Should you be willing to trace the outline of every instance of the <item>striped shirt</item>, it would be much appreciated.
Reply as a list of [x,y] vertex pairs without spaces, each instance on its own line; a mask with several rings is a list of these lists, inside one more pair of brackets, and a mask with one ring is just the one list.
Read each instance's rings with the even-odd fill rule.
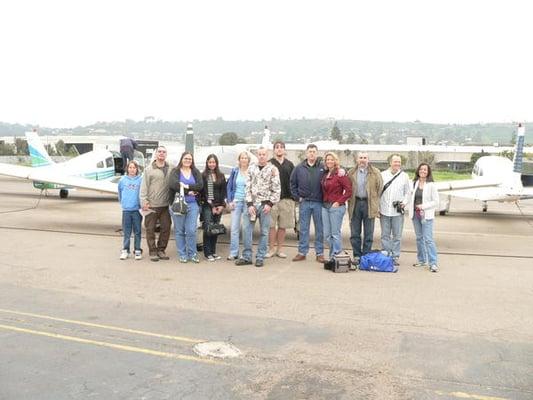
[[213,174],[210,173],[208,176],[207,183],[207,198],[208,202],[210,202],[214,200],[214,185]]
[[[400,171],[398,176],[389,186],[386,191],[383,192],[380,199],[380,214],[391,217],[400,215],[392,204],[396,201],[400,201],[406,206],[408,202],[410,193],[410,181],[408,175],[404,171]],[[394,176],[390,169],[388,169],[381,172],[384,187]]]

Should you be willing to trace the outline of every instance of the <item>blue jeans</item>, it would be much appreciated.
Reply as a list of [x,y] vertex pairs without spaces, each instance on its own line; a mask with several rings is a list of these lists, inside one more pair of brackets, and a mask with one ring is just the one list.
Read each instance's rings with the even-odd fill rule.
[[188,203],[188,211],[186,215],[180,215],[174,214],[171,210],[171,214],[174,226],[177,251],[180,258],[188,259],[197,256],[197,242],[196,238],[197,228],[197,224],[199,213],[199,207],[196,201]]
[[238,257],[239,253],[239,240],[241,229],[241,223],[242,219],[244,211],[245,213],[246,203],[243,201],[235,201],[235,207],[231,213],[231,222],[230,245],[230,256]]
[[133,229],[134,237],[134,250],[141,250],[141,232],[142,216],[137,209],[133,211],[122,211],[122,218],[123,242],[123,249],[128,251],[129,254],[130,250],[130,238]]
[[219,224],[221,219],[221,214],[213,215],[211,205],[205,203],[202,207],[202,216],[203,221],[202,225],[203,231],[203,249],[205,257],[216,254],[216,247],[217,243],[218,235],[211,236],[206,234],[207,227],[209,223]]
[[400,258],[401,242],[404,220],[404,216],[403,214],[395,216],[386,216],[382,214],[380,217],[381,233],[381,239],[382,249],[388,253],[388,255],[394,258]]
[[[256,206],[256,220],[259,220],[260,224],[260,237],[257,248],[256,261],[263,261],[267,252],[267,244],[269,231],[271,223],[270,213],[265,214],[263,205]],[[242,258],[251,261],[252,259],[252,246],[253,232],[255,224],[255,221],[250,221],[250,216],[247,210],[246,210],[243,217],[243,247]]]
[[[350,240],[352,247],[354,256],[359,257],[371,251],[373,241],[374,225],[374,218],[369,218],[368,211],[368,201],[357,200],[355,206],[350,223],[350,227],[351,233]],[[362,242],[361,235],[362,229],[364,229],[364,239]]]
[[324,236],[329,245],[329,258],[331,259],[334,255],[339,254],[342,250],[342,240],[341,231],[343,218],[347,207],[343,205],[338,207],[322,208],[322,216]]
[[430,265],[437,265],[437,249],[433,237],[433,219],[428,220],[415,218],[412,219],[416,237],[417,253],[417,260],[421,263],[427,263]]
[[299,203],[299,223],[300,227],[298,249],[298,253],[302,255],[307,255],[309,248],[310,226],[311,218],[312,216],[313,220],[315,231],[315,252],[317,256],[323,255],[324,251],[323,238],[322,204],[323,202],[304,200]]

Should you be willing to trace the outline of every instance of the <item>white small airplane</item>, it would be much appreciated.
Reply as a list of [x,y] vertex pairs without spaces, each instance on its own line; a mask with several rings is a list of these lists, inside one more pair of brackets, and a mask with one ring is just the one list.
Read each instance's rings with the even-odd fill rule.
[[[36,132],[25,132],[31,159],[31,167],[0,163],[0,175],[22,178],[32,181],[35,188],[42,190],[59,189],[59,198],[67,198],[70,190],[77,188],[107,193],[118,194],[118,181],[121,176],[121,169],[115,167],[123,165],[116,160],[121,159],[120,153],[101,150],[88,152],[62,163],[55,163],[48,154],[42,142]],[[209,154],[216,154],[219,159],[219,165],[222,173],[229,175],[233,167],[237,165],[239,152],[247,151],[252,161],[256,160],[255,156],[248,151],[248,145],[200,147],[194,152],[192,124],[188,126],[186,137],[186,145],[168,149],[168,160],[172,167],[177,165],[183,151],[187,150],[194,154],[197,166],[200,170],[204,170],[205,160]],[[135,159],[144,171],[145,161],[141,152],[135,152]]]
[[[31,160],[31,167],[0,163],[0,175],[4,175],[32,180],[35,188],[43,190],[59,189],[60,198],[67,198],[70,190],[76,188],[92,190],[101,192],[117,194],[118,190],[117,182],[120,176],[116,176],[115,159],[120,158],[120,154],[102,150],[88,152],[61,163],[55,163],[48,154],[42,142],[36,132],[26,132],[26,137]],[[140,164],[144,166],[144,159],[140,153],[135,155]]]
[[524,187],[522,183],[521,177],[525,136],[525,127],[519,123],[517,130],[517,137],[513,161],[501,156],[485,156],[478,159],[473,168],[472,173],[472,179],[453,181],[444,181],[436,182],[437,187],[440,194],[446,195],[446,199],[441,198],[440,215],[445,215],[449,210],[452,196],[476,200],[482,202],[482,211],[486,212],[488,208],[487,202],[491,201],[506,202],[517,202],[518,200],[533,199],[533,187]]

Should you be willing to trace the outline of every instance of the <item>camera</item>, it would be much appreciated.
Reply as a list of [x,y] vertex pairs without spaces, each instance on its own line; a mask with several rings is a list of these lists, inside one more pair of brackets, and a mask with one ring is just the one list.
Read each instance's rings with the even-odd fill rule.
[[403,214],[404,214],[404,208],[402,206],[402,202],[400,201],[394,201],[393,204],[393,206],[398,213]]

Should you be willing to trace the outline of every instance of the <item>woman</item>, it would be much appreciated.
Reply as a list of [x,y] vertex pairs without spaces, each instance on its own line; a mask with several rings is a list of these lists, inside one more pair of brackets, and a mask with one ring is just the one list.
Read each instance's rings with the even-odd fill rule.
[[413,266],[418,267],[429,266],[431,272],[438,272],[437,257],[437,251],[433,236],[433,223],[435,216],[435,212],[438,207],[439,201],[439,197],[437,189],[434,183],[431,171],[431,167],[426,163],[421,163],[416,170],[413,185],[413,190],[411,194],[408,208],[410,212],[416,236],[417,252],[417,262]]
[[328,152],[325,156],[325,171],[321,181],[321,185],[323,194],[322,219],[324,236],[329,245],[329,259],[342,251],[342,242],[341,231],[343,218],[346,211],[346,201],[351,198],[352,192],[352,187],[350,179],[344,174],[339,175],[339,158],[334,152]]
[[207,259],[212,262],[221,258],[216,252],[216,247],[218,235],[207,235],[207,229],[210,224],[219,224],[220,222],[222,213],[225,207],[226,193],[226,179],[219,169],[219,162],[216,154],[211,154],[207,156],[205,169],[202,174],[203,182],[202,198],[203,240],[203,244],[204,254]]
[[239,154],[238,159],[238,166],[232,169],[227,185],[227,199],[231,212],[231,228],[230,253],[227,258],[229,260],[236,260],[239,256],[239,240],[241,228],[241,224],[243,212],[246,211],[245,193],[247,172],[250,162],[250,158],[247,152],[245,151]]
[[199,264],[199,259],[197,254],[196,239],[197,222],[199,213],[199,206],[198,202],[203,185],[203,180],[200,171],[195,167],[193,156],[190,152],[184,152],[182,155],[178,164],[171,172],[169,178],[169,195],[171,205],[174,201],[177,193],[183,188],[188,210],[185,215],[176,214],[171,211],[175,232],[176,244],[180,263],[186,263],[189,261]]

